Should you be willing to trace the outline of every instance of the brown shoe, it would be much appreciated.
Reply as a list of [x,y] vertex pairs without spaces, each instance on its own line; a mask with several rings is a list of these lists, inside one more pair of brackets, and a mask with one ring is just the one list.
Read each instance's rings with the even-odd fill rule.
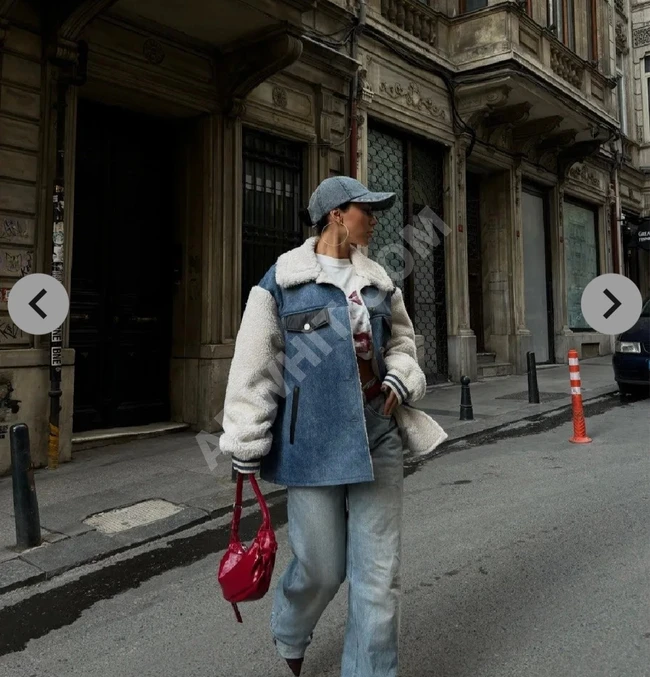
[[295,676],[298,677],[300,676],[303,663],[304,659],[302,657],[298,659],[285,659],[287,664]]

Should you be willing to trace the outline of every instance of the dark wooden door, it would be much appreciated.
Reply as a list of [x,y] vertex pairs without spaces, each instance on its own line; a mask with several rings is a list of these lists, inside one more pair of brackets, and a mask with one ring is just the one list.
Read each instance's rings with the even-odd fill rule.
[[468,279],[469,295],[470,325],[476,336],[477,342],[477,352],[485,352],[483,308],[483,298],[481,242],[480,203],[480,176],[468,172],[466,178],[467,224]]
[[172,269],[171,250],[173,204],[169,152],[171,131],[167,125],[153,118],[82,101],[78,111],[72,279],[71,285],[70,344],[76,351],[74,407],[74,431],[144,424],[169,419],[169,381],[171,337]]

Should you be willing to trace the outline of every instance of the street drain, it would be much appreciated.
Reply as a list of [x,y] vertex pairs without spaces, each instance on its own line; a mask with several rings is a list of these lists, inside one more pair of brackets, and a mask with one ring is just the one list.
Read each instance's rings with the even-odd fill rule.
[[171,516],[183,510],[183,508],[164,500],[156,499],[145,501],[126,507],[95,514],[85,519],[83,523],[94,528],[101,533],[113,534],[125,531],[136,527],[140,527]]

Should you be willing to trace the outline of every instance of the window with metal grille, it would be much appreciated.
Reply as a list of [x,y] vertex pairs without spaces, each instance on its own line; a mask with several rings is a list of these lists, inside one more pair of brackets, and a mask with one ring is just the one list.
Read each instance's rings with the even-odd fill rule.
[[254,130],[245,129],[243,133],[243,190],[242,259],[242,313],[251,288],[257,284],[279,255],[301,244],[303,240],[302,229],[298,214],[302,199],[304,146],[300,144]]

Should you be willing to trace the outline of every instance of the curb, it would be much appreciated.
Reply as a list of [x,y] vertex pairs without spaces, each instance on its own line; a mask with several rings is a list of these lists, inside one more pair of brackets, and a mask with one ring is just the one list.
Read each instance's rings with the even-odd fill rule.
[[[232,505],[228,504],[211,510],[205,510],[188,506],[178,513],[153,524],[133,529],[129,533],[110,537],[95,531],[90,531],[39,546],[24,552],[16,558],[0,563],[0,595],[52,579],[64,573],[85,565],[102,561],[116,555],[187,530],[209,521],[223,517],[231,511]],[[564,411],[571,406],[570,398],[567,403],[560,405],[553,403],[526,406],[536,407],[534,411],[521,410],[522,415],[513,418],[511,414],[503,414],[486,424],[484,419],[465,422],[449,431],[447,439],[430,454],[422,456],[406,456],[404,462],[405,469],[418,466],[454,450],[449,448],[463,439],[470,439],[479,435],[494,434],[514,424],[524,421],[534,422],[545,416]],[[618,392],[618,387],[614,385],[594,389],[583,397],[583,401],[592,401]],[[272,499],[285,493],[285,487],[264,493],[265,499]],[[243,501],[244,509],[256,504],[258,500],[254,496]]]

